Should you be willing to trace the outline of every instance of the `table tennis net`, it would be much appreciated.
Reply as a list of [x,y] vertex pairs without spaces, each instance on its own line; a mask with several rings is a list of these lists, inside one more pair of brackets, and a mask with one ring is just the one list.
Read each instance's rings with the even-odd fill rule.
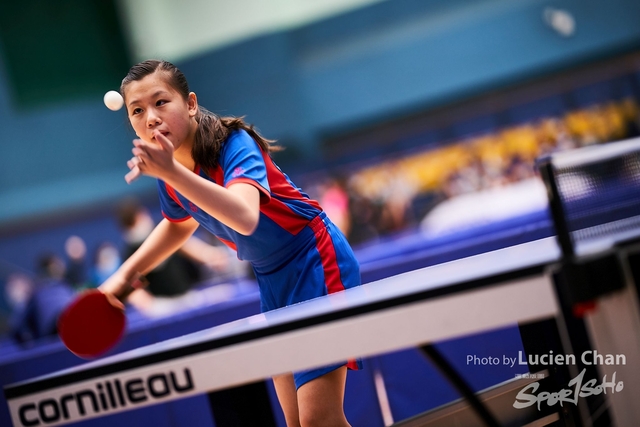
[[574,248],[604,239],[618,241],[640,235],[640,138],[637,139],[594,146],[559,154],[552,157],[553,169],[558,195],[563,208],[566,225]]

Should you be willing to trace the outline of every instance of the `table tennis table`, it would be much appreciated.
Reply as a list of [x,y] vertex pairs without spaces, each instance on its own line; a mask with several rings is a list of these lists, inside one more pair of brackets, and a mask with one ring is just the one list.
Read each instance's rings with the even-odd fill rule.
[[[412,347],[424,347],[439,340],[470,335],[514,324],[530,324],[553,319],[563,346],[555,352],[571,353],[581,347],[574,345],[572,310],[576,306],[564,296],[567,267],[562,245],[556,237],[550,237],[389,277],[351,289],[119,354],[5,387],[5,393],[14,426],[60,425],[94,418],[255,382],[282,373],[316,367],[355,357],[365,357]],[[591,347],[601,354],[625,354],[626,365],[598,366],[598,372],[611,378],[614,372],[624,383],[624,390],[606,396],[605,409],[618,426],[639,425],[640,411],[634,397],[640,395],[640,375],[635,367],[640,366],[640,322],[635,271],[630,265],[640,251],[635,245],[636,237],[626,234],[619,242],[611,240],[574,251],[574,259],[588,263],[613,254],[621,262],[623,282],[591,296],[598,309],[581,311],[580,320],[588,333]],[[575,425],[591,425],[592,414],[584,404],[576,402],[572,419]],[[557,406],[561,418],[569,405]],[[574,377],[578,372],[577,367],[569,367]]]
[[[547,267],[558,259],[559,251],[553,239],[546,239],[427,268],[371,283],[342,292],[251,317],[171,340],[144,347],[8,387],[5,391],[15,426],[30,425],[27,421],[45,417],[48,425],[58,425],[54,418],[67,422],[98,416],[251,382],[293,370],[306,369],[354,357],[362,357],[514,324],[556,316],[558,309]],[[90,405],[94,398],[107,404]],[[91,396],[79,407],[83,395]]]

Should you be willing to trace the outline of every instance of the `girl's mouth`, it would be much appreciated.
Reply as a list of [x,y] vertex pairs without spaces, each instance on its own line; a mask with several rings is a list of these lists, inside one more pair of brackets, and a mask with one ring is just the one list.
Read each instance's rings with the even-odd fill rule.
[[[170,132],[160,131],[159,130],[160,135],[161,133],[165,138],[168,137],[169,133]],[[156,140],[156,133],[154,133],[152,137],[152,140]]]

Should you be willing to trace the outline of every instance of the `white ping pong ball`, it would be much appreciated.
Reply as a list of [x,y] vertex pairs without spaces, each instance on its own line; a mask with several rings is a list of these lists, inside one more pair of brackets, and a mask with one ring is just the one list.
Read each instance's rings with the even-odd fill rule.
[[122,108],[124,102],[123,98],[119,92],[112,90],[107,92],[104,96],[104,103],[106,107],[113,111],[116,111]]

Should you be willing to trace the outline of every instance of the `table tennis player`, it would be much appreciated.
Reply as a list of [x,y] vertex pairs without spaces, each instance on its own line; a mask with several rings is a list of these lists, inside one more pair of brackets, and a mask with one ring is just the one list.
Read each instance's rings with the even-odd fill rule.
[[[196,94],[190,91],[186,78],[177,67],[166,61],[148,60],[131,67],[119,90],[124,98],[129,120],[138,138],[133,141],[132,157],[128,162],[130,172],[124,177],[129,183],[143,174],[157,179],[163,219],[141,246],[100,288],[116,306],[122,306],[115,296],[124,290],[133,274],[148,272],[177,250],[201,225],[237,252],[239,258],[250,262],[260,288],[262,310],[267,311],[360,285],[359,266],[345,237],[331,222],[318,203],[296,187],[272,160],[270,153],[280,148],[262,136],[241,118],[219,117],[198,105]],[[342,409],[347,369],[361,369],[361,360],[351,360],[321,368],[280,375],[274,378],[275,388],[288,426],[349,426]]]

